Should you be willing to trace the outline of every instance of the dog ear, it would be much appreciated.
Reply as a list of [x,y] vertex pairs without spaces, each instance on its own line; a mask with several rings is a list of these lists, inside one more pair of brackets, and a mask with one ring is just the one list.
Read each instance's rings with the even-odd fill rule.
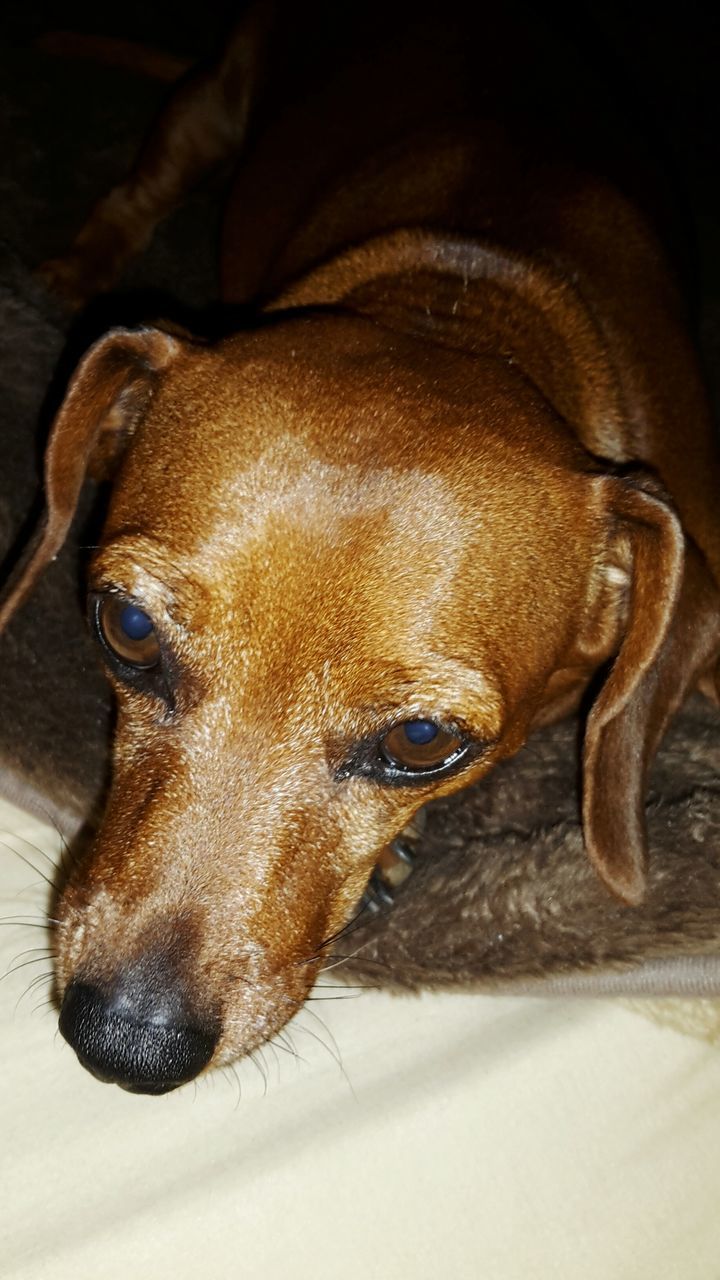
[[152,328],[134,331],[115,329],[104,336],[86,354],[72,378],[62,404],[53,423],[45,455],[45,515],[0,595],[0,632],[29,593],[40,574],[61,549],[74,516],[83,482],[89,471],[97,480],[109,474],[129,437],[146,410],[160,375],[180,351],[180,343],[168,334]]
[[642,489],[625,480],[606,478],[603,483],[612,486],[612,505],[618,524],[618,537],[631,554],[631,581],[629,611],[623,642],[590,713],[586,724],[583,763],[583,821],[586,850],[602,880],[620,900],[637,906],[645,894],[647,856],[644,810],[644,793],[647,770],[667,723],[701,673],[711,664],[719,642],[720,596],[703,559],[691,543],[686,544],[679,521],[657,486]]

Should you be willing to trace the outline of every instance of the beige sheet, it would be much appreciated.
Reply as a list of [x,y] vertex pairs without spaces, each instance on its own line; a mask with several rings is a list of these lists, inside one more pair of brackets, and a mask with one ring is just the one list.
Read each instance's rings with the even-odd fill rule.
[[[712,1046],[713,1008],[691,1037],[613,1001],[455,995],[397,999],[377,993],[309,1005],[290,1032],[302,1062],[281,1050],[264,1050],[267,1089],[253,1064],[242,1064],[236,1078],[216,1075],[161,1099],[133,1096],[92,1080],[56,1032],[54,1013],[33,1007],[46,997],[46,983],[21,994],[49,966],[40,959],[0,983],[0,1027],[3,1049],[0,1275],[6,1280],[114,1280],[204,1277],[288,1277],[299,1280],[622,1280],[716,1280],[720,1273],[720,1049]],[[41,917],[47,886],[17,855],[0,846],[2,916]],[[1,840],[42,867],[42,857],[20,839],[51,851],[58,837],[0,801]],[[41,929],[4,924],[0,929],[0,973],[25,949],[43,945]],[[663,1002],[669,1017],[682,1012],[682,1003]]]

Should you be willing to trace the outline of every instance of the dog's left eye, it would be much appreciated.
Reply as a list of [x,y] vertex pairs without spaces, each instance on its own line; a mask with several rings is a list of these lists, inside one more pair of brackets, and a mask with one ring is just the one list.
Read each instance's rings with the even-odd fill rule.
[[381,754],[389,764],[400,770],[416,773],[437,769],[455,759],[463,746],[461,738],[445,729],[430,719],[417,719],[404,722],[396,726],[387,733],[380,743]]
[[99,601],[96,615],[98,628],[106,645],[121,662],[134,668],[146,670],[156,666],[160,660],[160,647],[152,619],[146,612],[121,596],[107,595]]

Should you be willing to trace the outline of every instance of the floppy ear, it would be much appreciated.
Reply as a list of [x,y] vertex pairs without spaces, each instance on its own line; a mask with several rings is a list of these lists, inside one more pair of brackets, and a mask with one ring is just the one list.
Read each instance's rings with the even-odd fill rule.
[[622,645],[588,717],[585,735],[583,769],[583,820],[586,851],[604,883],[625,903],[636,906],[644,897],[647,850],[644,811],[644,789],[649,764],[668,721],[716,653],[720,642],[720,597],[705,562],[694,546],[685,541],[680,523],[658,488],[642,489],[625,480],[607,478],[602,482],[613,487],[612,505],[617,519],[620,539],[629,542],[632,570],[628,619]]
[[97,479],[109,472],[148,405],[161,371],[173,360],[180,348],[178,340],[154,328],[135,331],[116,329],[103,336],[84,357],[72,379],[63,402],[53,424],[45,456],[45,515],[0,595],[0,632],[31,590],[42,571],[61,549],[73,518],[85,476],[90,470]]

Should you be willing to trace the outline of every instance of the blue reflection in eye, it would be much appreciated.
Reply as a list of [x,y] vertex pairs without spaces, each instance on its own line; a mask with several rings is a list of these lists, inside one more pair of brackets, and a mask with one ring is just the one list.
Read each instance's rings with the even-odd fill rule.
[[120,611],[118,619],[121,629],[129,639],[139,641],[147,638],[154,629],[152,620],[147,613],[133,605],[128,604]]
[[420,719],[407,722],[403,726],[406,737],[413,745],[424,745],[432,741],[439,734],[439,728],[433,721],[425,719]]

